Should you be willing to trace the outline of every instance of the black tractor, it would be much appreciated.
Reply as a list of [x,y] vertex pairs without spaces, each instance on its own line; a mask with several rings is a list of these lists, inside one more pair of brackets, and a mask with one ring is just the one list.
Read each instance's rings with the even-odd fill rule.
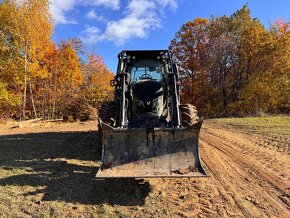
[[202,122],[197,115],[197,111],[195,107],[189,104],[180,104],[180,88],[181,82],[179,77],[178,68],[174,62],[170,51],[166,50],[149,50],[147,51],[122,51],[118,56],[119,61],[115,79],[111,81],[111,85],[115,87],[115,96],[114,101],[103,103],[99,111],[99,131],[102,141],[103,150],[102,159],[102,164],[97,174],[98,178],[115,177],[185,177],[206,176],[205,172],[200,162],[198,147],[198,137]]

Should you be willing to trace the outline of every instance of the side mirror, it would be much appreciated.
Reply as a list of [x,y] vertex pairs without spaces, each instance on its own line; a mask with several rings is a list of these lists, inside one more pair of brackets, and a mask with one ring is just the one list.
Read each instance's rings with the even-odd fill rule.
[[110,85],[112,86],[116,86],[117,83],[116,83],[115,79],[111,80],[110,81]]
[[183,83],[181,79],[180,79],[176,81],[177,86],[178,86],[182,87],[183,85]]

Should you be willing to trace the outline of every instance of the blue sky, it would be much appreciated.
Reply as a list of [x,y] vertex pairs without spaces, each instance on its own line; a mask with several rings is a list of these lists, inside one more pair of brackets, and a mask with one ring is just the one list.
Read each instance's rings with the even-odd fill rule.
[[283,17],[286,21],[290,21],[290,0],[196,0],[51,0],[50,10],[53,16],[55,24],[55,28],[53,38],[56,42],[70,38],[75,37],[81,38],[84,42],[88,52],[98,54],[103,57],[108,68],[115,72],[117,64],[117,54],[123,50],[128,50],[167,49],[175,34],[183,24],[198,17],[210,18],[211,15],[215,16],[230,15],[247,3],[251,11],[251,16],[259,19],[266,27],[276,19]]

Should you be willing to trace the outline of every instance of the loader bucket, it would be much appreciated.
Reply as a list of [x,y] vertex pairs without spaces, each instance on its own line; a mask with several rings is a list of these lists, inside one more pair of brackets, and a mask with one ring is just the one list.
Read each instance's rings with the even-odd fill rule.
[[138,178],[155,177],[197,177],[206,176],[206,173],[201,164],[199,153],[198,137],[202,122],[202,121],[188,128],[157,128],[150,130],[152,131],[141,129],[124,129],[114,128],[101,121],[101,126],[103,134],[102,147],[102,163],[97,173],[96,178],[105,178],[128,177]]

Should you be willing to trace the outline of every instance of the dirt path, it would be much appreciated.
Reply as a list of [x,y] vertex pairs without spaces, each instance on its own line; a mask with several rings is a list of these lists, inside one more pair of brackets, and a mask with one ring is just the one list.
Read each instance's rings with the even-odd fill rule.
[[250,130],[228,126],[210,121],[206,121],[201,132],[200,139],[202,160],[209,176],[205,178],[163,179],[147,179],[141,180],[127,179],[97,181],[93,179],[99,165],[100,154],[95,123],[52,124],[22,129],[6,127],[0,129],[0,212],[3,216],[36,217],[169,217],[290,217],[290,172],[289,137],[274,137],[268,134],[258,133],[253,134]]
[[289,203],[290,186],[289,182],[290,170],[290,159],[288,155],[271,149],[259,146],[258,144],[261,139],[257,138],[257,144],[252,141],[248,140],[249,135],[243,134],[238,132],[221,129],[218,126],[207,124],[203,129],[201,136],[202,157],[210,176],[212,177],[213,187],[216,185],[218,191],[222,198],[229,200],[229,204],[225,204],[224,212],[228,215],[234,214],[239,216],[254,217],[265,216],[290,217],[290,207]]
[[[189,217],[195,216],[206,217],[290,217],[290,202],[289,198],[290,194],[290,158],[287,151],[281,153],[273,147],[260,145],[264,137],[256,135],[254,139],[250,137],[250,133],[245,131],[241,132],[234,129],[230,129],[208,122],[207,121],[201,132],[200,140],[202,160],[210,178],[182,180],[151,180],[150,183],[155,184],[154,188],[162,192],[167,190],[161,188],[165,185],[166,188],[170,187],[170,194],[171,199],[176,199],[183,197],[184,201],[180,202],[175,205],[175,212],[170,215]],[[289,143],[288,139],[280,143]]]

